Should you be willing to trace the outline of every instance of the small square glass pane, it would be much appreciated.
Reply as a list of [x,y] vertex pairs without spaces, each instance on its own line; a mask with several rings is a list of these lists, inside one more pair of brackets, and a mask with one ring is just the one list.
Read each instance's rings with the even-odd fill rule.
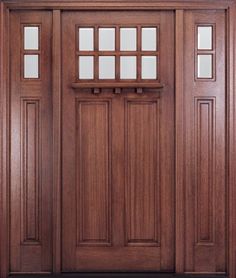
[[198,55],[198,78],[211,78],[213,77],[212,72],[212,55]]
[[136,28],[120,28],[120,50],[123,51],[136,51],[137,49],[137,32]]
[[156,28],[142,28],[142,50],[145,51],[156,51],[157,47],[157,32]]
[[24,55],[24,78],[39,78],[39,56],[37,55]]
[[92,56],[80,56],[79,59],[79,79],[93,79],[94,77],[94,57]]
[[157,77],[157,60],[156,56],[142,56],[142,79],[156,79]]
[[136,56],[121,56],[120,59],[120,78],[123,79],[136,79],[137,77],[137,69],[136,60]]
[[39,27],[35,26],[25,26],[24,29],[24,49],[27,50],[38,50],[39,48]]
[[211,50],[212,48],[212,26],[198,26],[198,49],[206,49]]
[[99,79],[115,79],[115,57],[113,56],[100,56],[99,59]]
[[99,28],[99,50],[102,51],[114,51],[115,49],[115,28]]
[[82,51],[93,51],[94,49],[94,29],[92,28],[79,28],[79,50]]

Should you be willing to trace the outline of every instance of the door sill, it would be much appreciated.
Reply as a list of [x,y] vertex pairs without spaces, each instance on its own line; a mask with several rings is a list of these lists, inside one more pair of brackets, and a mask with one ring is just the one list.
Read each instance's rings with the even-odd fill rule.
[[168,273],[146,272],[125,272],[119,273],[111,272],[103,273],[88,272],[84,273],[73,273],[51,274],[19,274],[9,275],[9,278],[24,278],[22,277],[29,278],[78,278],[97,278],[95,277],[104,278],[112,277],[117,278],[135,278],[133,277],[142,278],[146,277],[149,278],[225,278],[229,277],[225,274],[224,275],[220,274],[184,274]]

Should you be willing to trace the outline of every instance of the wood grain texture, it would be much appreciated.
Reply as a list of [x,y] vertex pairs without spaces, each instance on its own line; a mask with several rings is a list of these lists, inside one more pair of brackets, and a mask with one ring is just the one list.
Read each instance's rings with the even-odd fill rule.
[[[225,72],[226,68],[225,61],[225,41],[221,39],[225,37],[225,15],[224,11],[214,11],[196,12],[189,11],[185,13],[185,58],[184,62],[186,75],[184,87],[186,119],[185,120],[185,148],[186,152],[185,171],[185,236],[185,272],[208,272],[217,273],[226,272],[226,205],[225,201],[226,195],[226,158],[225,154],[226,142],[226,135],[225,122],[226,118],[225,95]],[[194,65],[194,52],[196,41],[194,34],[195,25],[200,23],[209,24],[215,24],[216,28],[216,62],[215,67],[216,79],[207,81],[196,80],[193,73]]]
[[40,126],[41,128],[40,109],[40,99],[24,98],[21,101],[21,155],[21,189],[21,217],[22,221],[21,228],[21,244],[40,244],[41,238],[41,208],[42,202],[41,195],[42,187],[41,183],[42,177],[41,178],[42,168],[42,158],[41,154],[42,150],[42,144]]
[[159,140],[160,132],[160,110],[158,100],[145,101],[136,99],[138,100],[128,100],[126,103],[126,125],[125,129],[126,177],[126,229],[127,233],[126,238],[128,246],[160,246],[160,233],[161,229],[160,212],[161,208],[160,201],[160,138]]
[[[174,38],[173,33],[174,21],[173,12],[155,12],[149,13],[143,12],[125,13],[113,12],[106,14],[102,12],[64,12],[62,18],[62,45],[68,45],[62,50],[63,68],[63,135],[63,159],[62,164],[63,174],[63,210],[62,215],[63,227],[62,244],[63,248],[62,261],[62,271],[117,271],[121,270],[136,271],[172,271],[174,267],[174,174],[174,99],[173,44]],[[166,59],[166,63],[160,61],[160,75],[166,85],[161,90],[146,88],[140,94],[133,88],[122,88],[118,94],[112,88],[101,88],[98,94],[93,94],[93,88],[72,88],[71,84],[76,81],[76,64],[74,58],[76,54],[75,34],[76,26],[81,25],[97,26],[98,22],[103,25],[117,24],[121,21],[128,26],[143,24],[153,26],[159,25],[162,38],[160,42],[160,55]],[[106,112],[107,108],[109,102],[110,113]]]
[[[11,146],[10,161],[10,216],[10,272],[49,272],[52,268],[52,209],[52,132],[52,110],[51,87],[51,43],[50,39],[51,35],[51,12],[33,12],[29,13],[21,12],[12,12],[10,16],[10,33],[16,35],[11,37],[10,44],[11,84],[10,121],[11,125],[10,134],[10,142]],[[22,48],[23,43],[21,33],[23,27],[22,23],[27,24],[37,23],[41,25],[40,40],[40,77],[37,81],[31,79],[27,80],[23,79],[23,68],[21,63],[23,55]]]
[[111,110],[109,101],[104,100],[94,101],[86,101],[78,100],[76,104],[76,154],[76,184],[77,192],[76,196],[77,212],[77,245],[96,246],[106,245],[111,245],[111,161],[110,156],[111,140],[110,135],[111,129],[110,116]]

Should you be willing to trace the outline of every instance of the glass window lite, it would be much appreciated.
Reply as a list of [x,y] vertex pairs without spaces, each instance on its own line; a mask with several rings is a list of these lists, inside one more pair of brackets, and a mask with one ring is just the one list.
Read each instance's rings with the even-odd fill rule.
[[99,28],[99,50],[102,51],[114,51],[115,49],[115,28]]
[[120,50],[123,51],[136,51],[137,49],[137,29],[135,28],[120,28]]
[[212,43],[213,40],[212,35],[212,26],[198,26],[197,30],[198,34],[198,48],[199,50],[203,50],[205,49],[207,50],[211,50],[213,46]]
[[39,56],[37,55],[24,55],[24,78],[39,78],[39,61]]
[[25,26],[24,29],[24,50],[39,50],[39,27],[35,26]]
[[100,56],[99,59],[99,79],[115,79],[115,57],[113,56]]
[[93,79],[94,77],[94,57],[92,56],[80,56],[79,59],[79,79]]
[[212,78],[212,55],[198,55],[198,78]]
[[157,49],[157,29],[155,28],[148,28],[144,27],[146,28],[142,28],[142,51],[156,51]]
[[79,50],[82,51],[93,51],[94,49],[94,29],[92,28],[79,28]]

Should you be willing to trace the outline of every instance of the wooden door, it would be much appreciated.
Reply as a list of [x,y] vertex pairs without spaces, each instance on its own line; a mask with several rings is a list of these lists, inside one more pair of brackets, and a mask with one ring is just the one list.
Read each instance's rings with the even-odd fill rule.
[[[74,271],[174,271],[174,265],[174,115],[174,15],[173,11],[153,12],[68,12],[62,14],[62,52],[63,66],[62,75],[63,79],[62,116],[62,270],[67,272]],[[137,80],[126,80],[126,84],[119,78],[122,55],[137,57]],[[141,55],[157,56],[157,80],[148,80],[142,82]],[[98,29],[100,28],[115,28],[115,51],[98,51],[99,38]],[[93,57],[94,78],[87,75],[86,88],[80,88],[81,82],[78,78],[78,68],[83,71],[78,61],[81,50],[81,55]],[[115,56],[115,80],[101,80],[99,70],[99,56]],[[157,47],[155,51],[147,50],[141,52],[141,28],[146,27],[156,28]],[[121,28],[136,28],[136,50],[121,51]],[[87,50],[78,48],[79,28],[93,28],[92,43]],[[164,87],[160,89],[153,88],[136,89],[132,87],[149,87],[158,82],[164,83]],[[113,89],[122,85],[129,88]],[[89,59],[84,66],[89,67]],[[129,68],[128,75],[133,70]]]
[[45,272],[50,272],[52,268],[52,179],[52,106],[51,81],[51,38],[52,30],[51,25],[52,19],[51,12],[45,11],[17,11],[10,14],[10,137],[10,249],[10,272],[19,273],[25,273],[32,272],[36,273]]

